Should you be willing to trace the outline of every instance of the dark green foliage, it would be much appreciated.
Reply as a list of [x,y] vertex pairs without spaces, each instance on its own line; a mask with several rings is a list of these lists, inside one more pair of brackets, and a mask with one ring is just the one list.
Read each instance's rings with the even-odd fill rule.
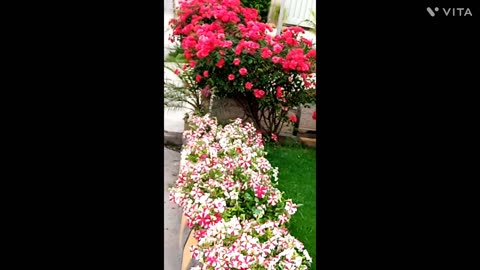
[[241,2],[243,6],[257,9],[259,12],[259,16],[261,17],[261,21],[266,23],[270,6],[271,0],[241,0]]

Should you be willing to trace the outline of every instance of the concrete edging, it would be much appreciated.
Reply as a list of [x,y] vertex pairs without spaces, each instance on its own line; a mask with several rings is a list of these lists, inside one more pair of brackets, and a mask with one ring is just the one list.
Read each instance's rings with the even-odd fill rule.
[[[180,225],[179,242],[181,247],[183,243],[182,262],[181,270],[186,270],[191,268],[199,264],[199,262],[192,258],[192,254],[190,251],[190,247],[198,243],[198,242],[194,237],[194,231],[187,226],[187,220],[186,216],[182,213],[181,223]],[[186,142],[183,138],[183,133],[174,132],[174,134],[170,133],[172,137],[175,137],[175,140],[182,142],[178,145],[185,145]]]
[[164,131],[164,144],[168,144],[181,145],[183,144],[183,132],[176,132]]

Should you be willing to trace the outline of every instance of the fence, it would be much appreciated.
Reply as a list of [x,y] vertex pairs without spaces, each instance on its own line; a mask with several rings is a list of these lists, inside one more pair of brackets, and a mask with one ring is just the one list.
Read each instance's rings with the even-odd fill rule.
[[[283,24],[292,25],[299,25],[304,27],[311,28],[311,25],[304,20],[314,20],[311,13],[316,11],[316,0],[284,0],[284,17]],[[276,6],[280,8],[282,0],[271,0],[271,10],[269,16],[269,20],[275,20],[279,17],[272,14],[280,11],[272,7]],[[276,21],[270,21],[276,24]]]

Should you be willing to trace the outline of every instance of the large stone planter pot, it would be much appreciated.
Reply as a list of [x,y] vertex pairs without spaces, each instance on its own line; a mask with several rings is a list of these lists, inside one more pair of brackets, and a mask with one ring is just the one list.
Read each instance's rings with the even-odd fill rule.
[[184,131],[189,130],[190,130],[190,127],[188,122],[191,118],[193,114],[194,113],[188,113],[188,118],[186,115],[184,118]]
[[[213,100],[211,115],[217,118],[219,123],[228,123],[229,120],[233,120],[237,118],[242,118],[242,120],[245,116],[242,108],[236,103],[236,101],[230,98],[223,98],[215,97]],[[291,124],[284,124],[281,130],[279,135],[284,136],[293,136],[294,126]],[[297,115],[298,110],[294,109],[289,110],[289,115],[292,114]],[[249,121],[249,119],[246,120]]]
[[312,117],[313,112],[316,111],[316,105],[312,104],[314,105],[310,105],[310,109],[302,106],[300,109],[299,126],[298,130],[300,131],[298,132],[311,132],[315,133],[316,131],[316,121]]

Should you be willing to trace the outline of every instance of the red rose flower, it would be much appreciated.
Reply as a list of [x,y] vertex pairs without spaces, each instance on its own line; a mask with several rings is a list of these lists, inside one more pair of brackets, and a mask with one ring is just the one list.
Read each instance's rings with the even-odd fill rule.
[[239,58],[235,58],[233,61],[233,64],[237,66],[240,64],[240,59]]
[[211,93],[211,90],[207,87],[201,90],[201,94],[206,97],[209,97]]
[[276,91],[276,97],[279,98],[282,96],[282,87],[281,86],[277,86]]
[[199,82],[200,82],[202,78],[201,75],[197,74],[195,78],[196,81]]
[[241,74],[239,75],[245,76],[247,73],[247,69],[245,68],[240,68],[239,73]]
[[272,51],[270,50],[266,47],[265,47],[261,49],[261,57],[263,58],[267,58],[272,56]]
[[312,115],[312,119],[316,120],[316,111],[314,111]]
[[265,95],[265,91],[257,89],[254,89],[253,92],[254,92],[254,96],[257,98],[261,98]]
[[305,55],[309,58],[315,58],[316,56],[316,50],[311,50]]
[[203,76],[207,78],[209,75],[208,69],[207,71],[206,69],[203,73]]
[[229,40],[228,40],[224,42],[223,47],[226,48],[230,48],[232,46],[233,42]]
[[296,123],[297,121],[297,117],[294,115],[290,115],[289,119],[293,122]]
[[253,86],[251,82],[247,82],[245,85],[245,88],[249,90],[251,90]]
[[299,38],[301,39],[301,41],[305,43],[305,45],[306,43],[308,47],[312,47],[313,45],[312,41],[303,37]]
[[280,53],[282,51],[283,47],[283,46],[277,43],[277,45],[276,43],[273,47],[273,52],[276,54]]
[[222,68],[224,66],[225,60],[222,58],[221,58],[216,65],[218,68]]
[[272,62],[276,64],[279,63],[283,62],[282,61],[282,58],[280,57],[275,56],[273,57],[272,58]]
[[228,76],[228,80],[232,81],[233,79],[234,81],[235,77],[233,74],[229,74]]

